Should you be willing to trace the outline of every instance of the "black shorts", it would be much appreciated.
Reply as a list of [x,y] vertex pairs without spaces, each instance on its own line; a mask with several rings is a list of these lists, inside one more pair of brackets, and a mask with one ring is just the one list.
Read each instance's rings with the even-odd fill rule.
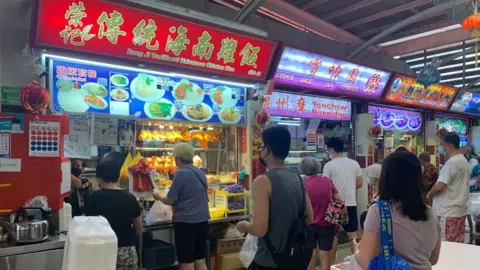
[[174,222],[173,226],[175,234],[175,245],[179,263],[184,264],[194,263],[196,259],[197,260],[201,260],[206,258],[206,254],[208,233],[208,222],[194,223],[188,223]]
[[332,250],[336,226],[332,225],[333,226],[319,226],[314,224],[310,226],[309,226],[314,236],[318,246],[319,250],[324,251],[328,251]]
[[358,230],[358,220],[357,207],[355,206],[346,206],[347,210],[349,219],[349,221],[347,225],[342,226],[345,232],[346,231],[348,233],[357,232]]

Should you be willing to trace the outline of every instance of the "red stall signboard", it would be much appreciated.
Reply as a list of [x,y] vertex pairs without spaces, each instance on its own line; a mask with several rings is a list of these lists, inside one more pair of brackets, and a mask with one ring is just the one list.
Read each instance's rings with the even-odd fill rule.
[[243,35],[181,19],[166,15],[139,9],[139,5],[132,8],[131,4],[120,4],[97,0],[84,0],[80,1],[64,0],[36,0],[36,21],[33,45],[39,47],[64,49],[151,62],[163,64],[168,64],[210,72],[258,80],[262,80],[266,78],[269,65],[275,49],[276,43],[268,40]]

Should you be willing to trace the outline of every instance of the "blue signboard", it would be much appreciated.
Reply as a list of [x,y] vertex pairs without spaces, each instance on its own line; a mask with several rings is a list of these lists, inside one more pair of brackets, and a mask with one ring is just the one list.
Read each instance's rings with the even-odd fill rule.
[[93,63],[86,64],[77,62],[60,60],[53,58],[50,63],[50,86],[52,97],[51,103],[52,110],[76,113],[92,112],[119,115],[131,115],[139,118],[157,120],[207,123],[240,124],[245,124],[245,102],[246,88],[231,85],[156,74],[152,72],[142,72],[122,67],[113,68]]
[[478,114],[480,114],[480,94],[472,92],[462,91],[457,96],[450,109],[452,111],[463,113]]
[[424,85],[425,88],[428,88],[430,85],[439,83],[441,79],[441,76],[437,68],[436,68],[430,64],[428,64],[420,70],[419,74],[418,74],[416,82],[419,84]]

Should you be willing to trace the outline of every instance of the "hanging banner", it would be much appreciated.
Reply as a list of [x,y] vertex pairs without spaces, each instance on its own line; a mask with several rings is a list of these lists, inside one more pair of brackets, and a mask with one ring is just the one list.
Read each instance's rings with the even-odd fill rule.
[[320,91],[358,97],[368,99],[380,99],[388,81],[391,73],[384,71],[321,55],[293,48],[286,47],[283,52],[276,72],[275,79],[276,83],[292,86],[315,89]]
[[437,68],[430,64],[428,64],[420,70],[416,80],[417,83],[422,85],[426,88],[433,84],[437,84],[441,81],[441,76]]
[[277,43],[260,38],[232,32],[233,30],[222,30],[216,26],[208,26],[193,22],[189,19],[177,19],[174,15],[159,11],[155,13],[141,9],[142,6],[125,1],[120,3],[97,0],[85,0],[81,1],[65,0],[37,0],[34,12],[37,19],[34,31],[34,45],[47,48],[59,48],[64,49],[171,65],[208,72],[257,80],[262,80],[266,78],[269,66]]

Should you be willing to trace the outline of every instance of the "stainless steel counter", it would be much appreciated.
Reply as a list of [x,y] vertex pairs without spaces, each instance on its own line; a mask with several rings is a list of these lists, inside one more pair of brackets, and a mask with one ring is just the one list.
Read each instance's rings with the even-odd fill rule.
[[65,244],[66,239],[65,235],[62,234],[58,236],[53,236],[49,238],[49,239],[45,241],[40,243],[23,245],[5,246],[0,245],[0,257],[6,256],[10,256],[22,254],[31,253],[50,250],[57,249],[63,249]]
[[21,245],[10,246],[0,245],[0,270],[29,270],[33,269],[40,270],[62,270],[63,255],[66,238],[65,234],[58,236],[50,237],[47,241],[35,244]]

